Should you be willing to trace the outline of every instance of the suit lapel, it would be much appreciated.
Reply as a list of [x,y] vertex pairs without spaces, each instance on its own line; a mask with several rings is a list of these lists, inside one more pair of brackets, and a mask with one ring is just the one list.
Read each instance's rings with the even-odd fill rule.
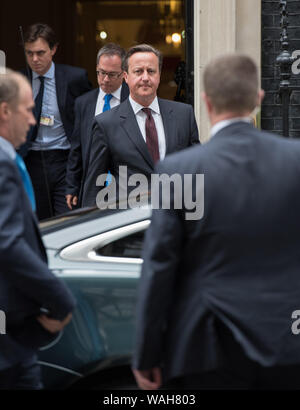
[[149,152],[146,144],[141,133],[134,113],[129,100],[127,100],[121,104],[120,109],[120,122],[128,137],[134,144],[144,159],[153,170],[154,164]]
[[59,64],[55,64],[55,75],[56,89],[57,101],[61,117],[64,118],[64,109],[66,100],[67,90],[67,79],[66,79],[63,71],[61,66]]
[[174,151],[174,148],[176,144],[177,138],[176,126],[174,114],[173,110],[168,103],[168,102],[159,98],[158,101],[162,118],[164,128],[166,143],[166,154],[168,154]]
[[123,80],[121,91],[121,102],[123,102],[129,95],[129,88],[126,82]]
[[95,113],[99,92],[99,88],[94,90],[94,92],[91,96],[91,101],[86,104],[85,109],[86,107],[84,118],[85,124],[85,128],[87,131],[86,135],[91,135],[93,123],[94,123]]

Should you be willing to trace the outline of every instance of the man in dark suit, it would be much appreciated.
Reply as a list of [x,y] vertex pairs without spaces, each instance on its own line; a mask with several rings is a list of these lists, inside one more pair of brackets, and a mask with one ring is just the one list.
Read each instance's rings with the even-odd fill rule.
[[[144,261],[139,291],[136,344],[133,367],[138,384],[143,389],[158,388],[163,381],[173,380],[175,386],[182,388],[258,388],[299,388],[300,355],[299,340],[292,330],[292,317],[300,302],[299,272],[300,190],[300,143],[257,130],[251,123],[250,115],[264,94],[259,88],[257,67],[250,57],[235,54],[218,57],[206,67],[204,74],[205,103],[212,126],[210,142],[171,156],[157,166],[156,173],[194,175],[190,193],[204,200],[204,214],[200,220],[187,220],[187,211],[182,197],[182,208],[173,206],[180,193],[172,189],[170,209],[154,209],[144,248]],[[204,187],[195,183],[197,175],[204,175]]]
[[[66,181],[66,199],[69,209],[78,204],[78,197],[80,193],[82,181],[86,173],[87,159],[90,150],[92,126],[95,116],[112,108],[118,105],[128,97],[129,93],[128,87],[124,79],[124,71],[123,66],[125,55],[125,50],[113,43],[108,43],[100,49],[97,55],[96,66],[97,79],[99,87],[85,94],[77,99],[75,103],[75,123],[71,143],[71,148],[68,159]],[[109,103],[104,102],[109,97]]]
[[20,151],[25,158],[26,165],[32,179],[37,201],[37,214],[40,220],[69,211],[65,200],[65,193],[66,185],[65,181],[67,160],[69,152],[74,123],[74,104],[76,98],[90,90],[91,86],[88,80],[87,72],[83,69],[66,65],[54,64],[53,59],[57,49],[57,42],[53,30],[45,24],[34,24],[28,28],[24,36],[26,57],[30,70],[30,75],[36,107],[35,112],[37,125],[30,130],[27,139],[27,143]]
[[[153,171],[155,162],[171,153],[185,148],[193,144],[199,143],[198,130],[192,106],[185,104],[157,98],[157,89],[159,85],[162,62],[162,54],[150,45],[142,44],[130,48],[125,59],[125,79],[129,87],[130,95],[128,99],[115,108],[96,117],[93,128],[91,149],[87,173],[83,190],[83,206],[95,206],[97,194],[100,188],[96,186],[97,177],[106,173],[110,170],[116,181],[117,193],[121,190],[127,192],[128,179],[133,175],[141,174],[149,180]],[[123,166],[127,166],[127,176],[120,175]]]
[[0,334],[0,389],[38,389],[42,388],[40,372],[36,353],[39,346],[49,343],[51,337],[65,326],[71,319],[71,312],[75,303],[74,298],[63,282],[54,276],[48,268],[46,253],[40,235],[36,219],[33,211],[35,203],[31,182],[22,158],[15,151],[20,145],[26,141],[26,134],[35,121],[32,111],[34,104],[31,87],[26,78],[19,74],[9,71],[5,74],[0,75],[0,263],[0,310],[5,313],[6,321],[6,334]]

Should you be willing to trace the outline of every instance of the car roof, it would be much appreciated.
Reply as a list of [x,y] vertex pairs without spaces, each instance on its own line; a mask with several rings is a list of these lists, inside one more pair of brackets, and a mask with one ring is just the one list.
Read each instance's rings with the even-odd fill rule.
[[70,244],[98,234],[106,232],[120,227],[138,222],[146,219],[150,219],[151,215],[151,206],[143,206],[137,208],[122,210],[119,209],[115,210],[110,209],[106,210],[99,210],[98,208],[86,210],[86,209],[79,212],[70,213],[57,218],[51,219],[40,224],[41,231],[43,236],[44,245],[49,249],[60,249]]

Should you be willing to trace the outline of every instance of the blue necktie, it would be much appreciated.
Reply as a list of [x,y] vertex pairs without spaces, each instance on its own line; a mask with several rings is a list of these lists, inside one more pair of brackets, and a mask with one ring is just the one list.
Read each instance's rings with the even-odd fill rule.
[[32,209],[35,213],[36,207],[34,192],[31,180],[25,164],[22,158],[18,153],[15,160],[20,174],[22,179],[25,190],[28,196],[31,203]]
[[103,112],[110,110],[111,106],[110,108],[110,100],[112,99],[113,95],[111,94],[106,94],[104,98],[104,101]]
[[[104,98],[104,101],[103,112],[107,111],[111,109],[110,104],[110,100],[112,99],[113,95],[109,94],[106,94]],[[111,179],[112,180],[110,171],[108,171],[108,175],[106,181],[105,186],[109,185],[111,183]]]

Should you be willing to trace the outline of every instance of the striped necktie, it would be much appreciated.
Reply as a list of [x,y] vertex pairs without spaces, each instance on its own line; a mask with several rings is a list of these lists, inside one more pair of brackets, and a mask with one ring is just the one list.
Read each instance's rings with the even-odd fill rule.
[[34,192],[31,180],[25,164],[22,158],[18,153],[16,157],[15,161],[22,179],[24,187],[30,201],[32,208],[32,209],[35,213],[36,210],[36,206]]

